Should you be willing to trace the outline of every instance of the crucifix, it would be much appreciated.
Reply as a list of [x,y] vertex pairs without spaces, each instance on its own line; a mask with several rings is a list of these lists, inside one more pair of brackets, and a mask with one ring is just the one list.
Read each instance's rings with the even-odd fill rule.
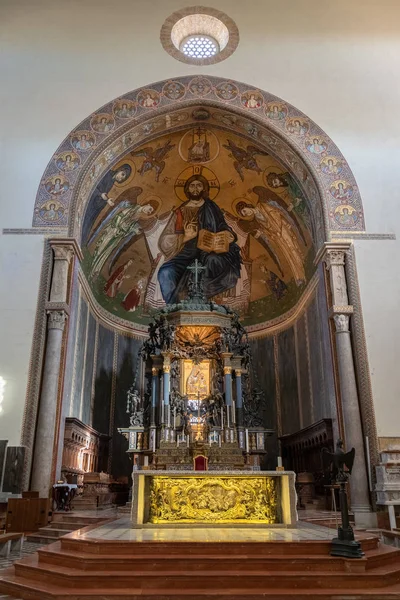
[[194,281],[196,288],[197,288],[199,281],[199,276],[202,272],[206,270],[206,267],[201,265],[197,259],[196,258],[193,265],[187,267],[187,269],[191,271],[194,275]]

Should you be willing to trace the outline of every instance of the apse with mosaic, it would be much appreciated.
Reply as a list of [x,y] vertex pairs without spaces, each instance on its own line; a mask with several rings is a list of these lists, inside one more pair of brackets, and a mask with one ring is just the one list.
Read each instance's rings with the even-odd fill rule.
[[[238,135],[207,124],[199,123],[184,130],[161,136],[129,152],[102,176],[91,196],[82,219],[82,244],[84,251],[84,270],[99,304],[117,317],[146,324],[154,312],[165,305],[178,302],[187,294],[187,268],[196,257],[207,265],[206,282],[207,297],[238,312],[248,325],[274,318],[288,311],[299,299],[313,273],[314,248],[312,215],[306,198],[298,182],[278,161],[265,150]],[[218,239],[208,239],[203,230],[218,232]]]

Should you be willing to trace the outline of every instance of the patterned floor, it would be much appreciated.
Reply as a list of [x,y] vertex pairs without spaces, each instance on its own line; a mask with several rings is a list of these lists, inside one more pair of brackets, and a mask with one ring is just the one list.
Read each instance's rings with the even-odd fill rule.
[[[22,552],[11,552],[8,558],[2,557],[0,555],[0,571],[9,567],[17,560],[21,559],[34,553],[43,545],[41,544],[24,541]],[[0,595],[0,600],[19,600],[8,596]]]

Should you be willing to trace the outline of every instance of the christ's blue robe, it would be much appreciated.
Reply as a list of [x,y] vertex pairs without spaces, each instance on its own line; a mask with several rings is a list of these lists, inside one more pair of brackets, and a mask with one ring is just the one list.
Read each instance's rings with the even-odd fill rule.
[[[230,244],[227,252],[223,253],[207,252],[197,248],[198,237],[196,237],[186,242],[180,252],[164,263],[160,268],[158,275],[161,291],[166,304],[172,304],[178,302],[181,292],[186,288],[190,274],[187,268],[197,259],[206,269],[204,277],[204,291],[207,299],[234,287],[240,276],[241,262],[240,249],[236,241],[236,235],[226,223],[222,212],[216,203],[209,199],[205,199],[204,204],[200,207],[197,215],[198,223],[198,232],[202,229],[215,233],[228,230],[235,238]],[[178,235],[184,231],[176,231]]]

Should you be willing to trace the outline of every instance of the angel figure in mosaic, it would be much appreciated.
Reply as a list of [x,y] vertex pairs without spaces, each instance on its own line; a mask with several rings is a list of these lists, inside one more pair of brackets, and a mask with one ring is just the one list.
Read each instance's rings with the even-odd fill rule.
[[252,145],[248,145],[246,149],[237,146],[233,141],[228,139],[226,146],[224,143],[223,147],[230,151],[230,155],[234,160],[233,166],[238,173],[242,181],[244,181],[244,176],[243,169],[251,170],[261,174],[262,170],[259,166],[255,157],[257,155],[268,156],[268,153]]
[[158,207],[152,199],[147,203],[142,205],[138,204],[134,205],[127,201],[122,202],[115,208],[110,213],[96,230],[89,240],[88,245],[96,241],[96,243],[92,259],[90,274],[90,279],[93,281],[97,278],[108,260],[114,253],[118,253],[120,247],[126,239],[130,240],[135,236],[141,233],[141,220],[148,218],[153,214]]
[[269,187],[288,196],[289,203],[286,207],[286,210],[292,213],[294,219],[297,215],[301,218],[315,240],[313,222],[307,202],[299,185],[289,172],[279,173],[270,171],[266,177],[266,182]]
[[132,152],[131,153],[133,157],[144,157],[144,160],[138,172],[142,176],[149,171],[155,170],[156,175],[155,179],[157,183],[161,174],[165,167],[166,162],[165,161],[168,157],[168,152],[174,148],[176,144],[171,144],[169,139],[164,145],[154,148],[149,146]]
[[257,185],[253,191],[260,196],[256,205],[243,201],[239,202],[236,206],[236,212],[243,218],[242,227],[247,227],[254,237],[271,251],[271,246],[275,249],[279,250],[284,257],[292,272],[297,285],[301,285],[306,280],[303,262],[303,252],[289,215],[273,202],[267,200],[263,197],[263,193]]

